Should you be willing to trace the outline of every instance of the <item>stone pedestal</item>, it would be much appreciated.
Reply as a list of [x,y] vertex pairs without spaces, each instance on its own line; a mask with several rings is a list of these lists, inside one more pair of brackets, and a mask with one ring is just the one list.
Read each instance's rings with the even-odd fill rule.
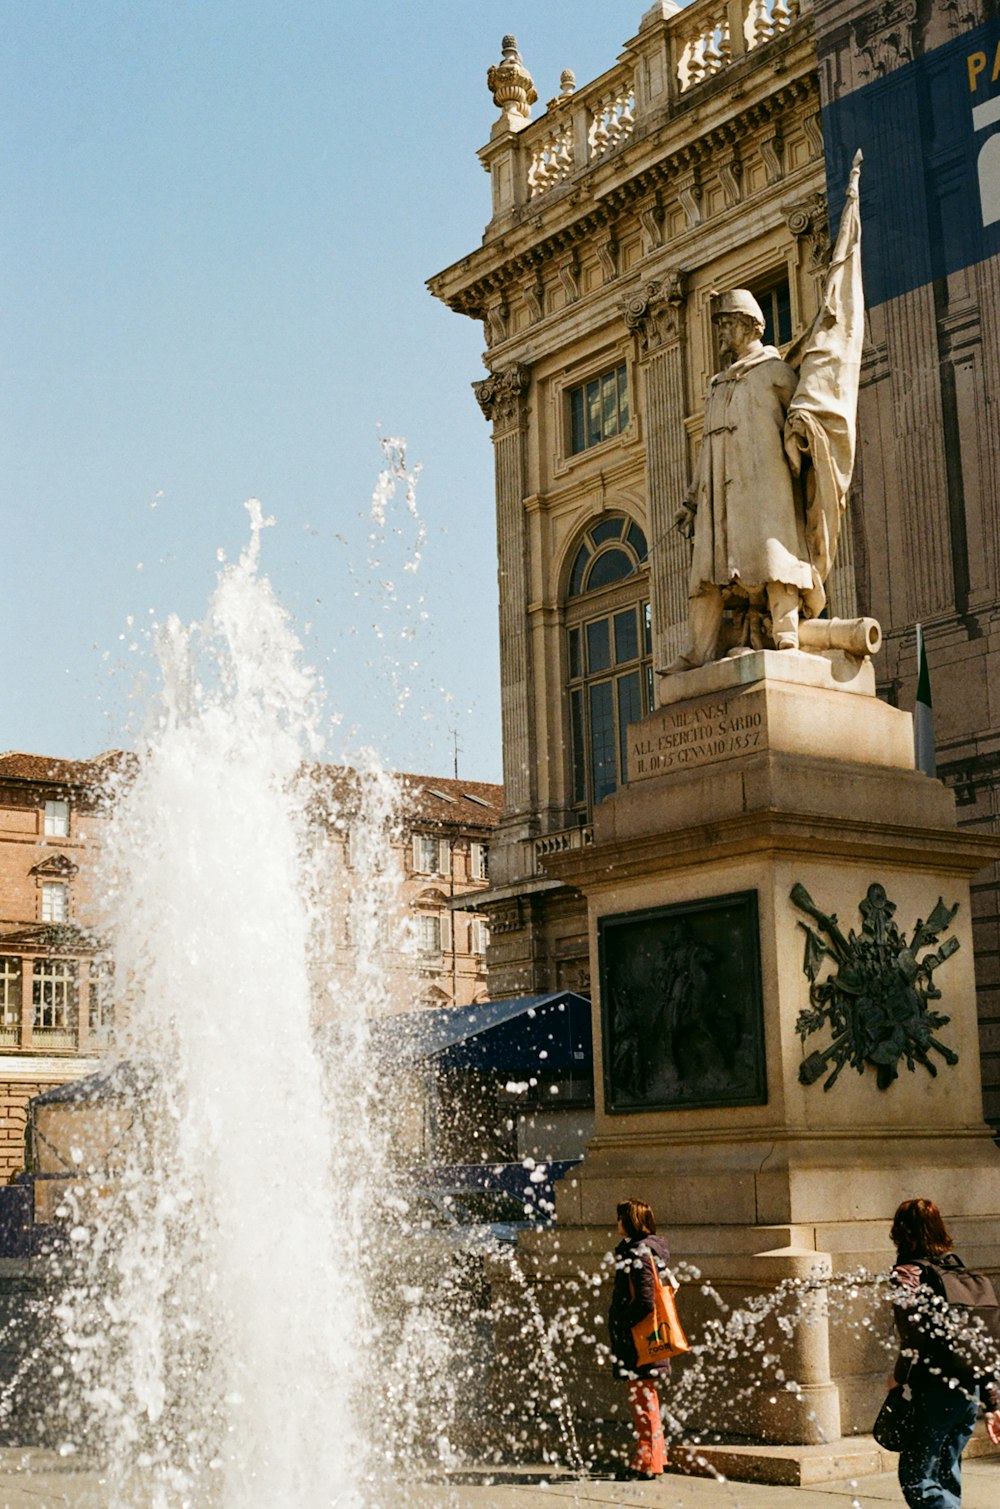
[[[814,1446],[869,1431],[884,1387],[891,1318],[873,1291],[828,1302],[823,1279],[860,1268],[883,1273],[893,1258],[887,1230],[898,1202],[922,1194],[941,1204],[966,1262],[997,1268],[1000,1157],[982,1117],[969,890],[970,877],[1000,853],[997,840],[957,830],[950,792],[913,769],[911,716],[875,699],[870,665],[836,656],[758,652],[669,678],[660,708],[630,730],[630,783],[595,810],[593,848],[553,858],[548,869],[587,895],[594,1002],[596,1132],[580,1168],[558,1188],[558,1227],[523,1240],[518,1254],[551,1312],[581,1283],[586,1323],[599,1338],[610,1286],[596,1282],[614,1239],[615,1205],[630,1195],[649,1200],[677,1258],[697,1266],[703,1281],[682,1287],[679,1303],[696,1343],[719,1309],[705,1282],[733,1310],[781,1288],[788,1291],[793,1323],[762,1319],[728,1373],[724,1396],[698,1401],[686,1422],[734,1438]],[[880,1090],[873,1063],[802,1082],[802,1064],[831,1045],[829,1027],[800,1040],[799,1016],[811,1003],[803,966],[808,934],[829,941],[821,926],[792,900],[793,887],[847,935],[862,933],[862,904],[875,902],[908,941],[940,900],[957,910],[941,933],[959,946],[933,970],[937,1011],[950,1019],[934,1033],[944,1049],[926,1051],[936,1075],[918,1060]],[[726,1104],[725,1068],[685,1067],[684,1035],[714,1010],[713,979],[732,994],[736,977],[721,961],[725,940],[702,950],[702,985],[680,1015],[656,1000],[621,1006],[623,963],[608,963],[609,927],[633,918],[674,919],[667,909],[749,895],[757,914],[763,1083]],[[579,1345],[570,1384],[580,1417],[597,1423],[621,1416],[624,1390],[594,1368],[594,1346]],[[607,1056],[625,1008],[652,1026],[643,1036],[648,1066],[625,1070]],[[644,977],[683,994],[677,968],[653,962]],[[747,1013],[730,1001],[734,1032],[746,1031]],[[646,952],[680,948],[668,932]],[[813,970],[820,983],[833,966],[827,957]]]

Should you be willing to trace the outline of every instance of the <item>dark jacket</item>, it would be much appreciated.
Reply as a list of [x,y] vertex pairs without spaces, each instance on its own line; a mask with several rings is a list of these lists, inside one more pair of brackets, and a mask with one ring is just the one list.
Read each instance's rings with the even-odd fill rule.
[[660,1235],[650,1235],[642,1238],[622,1240],[615,1249],[615,1276],[608,1317],[609,1336],[614,1376],[619,1379],[652,1378],[669,1375],[671,1371],[669,1360],[639,1368],[631,1328],[650,1314],[653,1308],[654,1296],[651,1260],[655,1260],[662,1282],[669,1263],[669,1251],[666,1241]]
[[934,1338],[939,1327],[935,1326],[932,1309],[928,1325],[926,1306],[921,1304],[917,1293],[926,1281],[919,1258],[908,1262],[896,1262],[891,1273],[891,1281],[900,1292],[900,1302],[894,1302],[894,1323],[902,1345],[893,1370],[895,1381],[919,1389],[923,1380],[944,1373],[947,1378],[953,1370],[958,1386],[973,1394],[978,1393],[987,1409],[997,1409],[1000,1404],[1000,1385],[995,1378],[979,1374],[975,1367],[949,1366],[946,1360],[937,1354],[940,1347]]

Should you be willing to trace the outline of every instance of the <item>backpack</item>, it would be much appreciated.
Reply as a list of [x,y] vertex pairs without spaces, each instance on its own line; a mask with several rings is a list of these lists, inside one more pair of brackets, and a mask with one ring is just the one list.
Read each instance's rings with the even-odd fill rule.
[[922,1288],[930,1291],[929,1297],[919,1293],[911,1316],[920,1336],[920,1361],[947,1380],[952,1379],[966,1387],[980,1381],[1000,1380],[1000,1304],[992,1281],[986,1274],[967,1269],[957,1254],[948,1253],[936,1260],[919,1261]]

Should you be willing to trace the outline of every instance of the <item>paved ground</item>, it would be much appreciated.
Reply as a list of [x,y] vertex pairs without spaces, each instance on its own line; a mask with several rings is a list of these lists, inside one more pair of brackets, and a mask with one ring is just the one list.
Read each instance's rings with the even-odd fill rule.
[[[893,1474],[799,1488],[723,1482],[669,1475],[654,1484],[593,1480],[544,1483],[527,1470],[504,1481],[441,1484],[415,1482],[390,1488],[382,1497],[367,1502],[365,1509],[508,1509],[563,1509],[605,1506],[633,1509],[880,1509],[904,1505]],[[49,1453],[24,1453],[0,1449],[0,1509],[106,1509],[107,1501],[98,1474],[82,1472]],[[997,1509],[1000,1504],[1000,1457],[965,1464],[963,1509]],[[325,1505],[287,1504],[274,1504],[270,1509],[328,1509]]]

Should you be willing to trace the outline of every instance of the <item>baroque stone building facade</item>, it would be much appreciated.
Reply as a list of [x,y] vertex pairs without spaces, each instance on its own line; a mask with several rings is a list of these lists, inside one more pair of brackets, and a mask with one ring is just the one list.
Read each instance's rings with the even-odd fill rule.
[[[624,782],[626,727],[656,705],[657,673],[677,652],[686,623],[687,547],[672,525],[700,442],[704,393],[718,362],[710,316],[714,290],[749,286],[769,317],[767,338],[789,353],[815,315],[854,146],[866,146],[862,183],[863,246],[890,268],[914,263],[907,287],[873,277],[859,412],[859,453],[849,517],[831,583],[831,612],[877,616],[887,639],[877,665],[881,696],[912,708],[916,677],[914,624],[923,622],[932,668],[940,774],[955,791],[963,823],[996,829],[1000,573],[994,473],[1000,459],[997,425],[997,248],[976,241],[965,265],[938,269],[933,251],[953,223],[963,180],[945,128],[969,105],[970,83],[994,92],[995,6],[834,1],[697,0],[682,11],[662,0],[647,11],[611,69],[585,88],[564,72],[559,93],[533,121],[534,83],[512,37],[488,80],[500,114],[479,157],[491,178],[492,212],[481,247],[429,281],[434,295],[485,326],[487,377],[473,386],[494,434],[500,594],[501,681],[506,807],[493,849],[490,892],[480,901],[491,922],[490,995],[589,986],[584,906],[573,890],[546,874],[545,857],[589,845],[594,806]],[[988,1113],[1000,1122],[1000,913],[996,875],[984,873],[974,894],[984,1084]],[[943,107],[939,60],[947,56],[967,82]],[[896,179],[901,139],[908,143],[914,171]]]

